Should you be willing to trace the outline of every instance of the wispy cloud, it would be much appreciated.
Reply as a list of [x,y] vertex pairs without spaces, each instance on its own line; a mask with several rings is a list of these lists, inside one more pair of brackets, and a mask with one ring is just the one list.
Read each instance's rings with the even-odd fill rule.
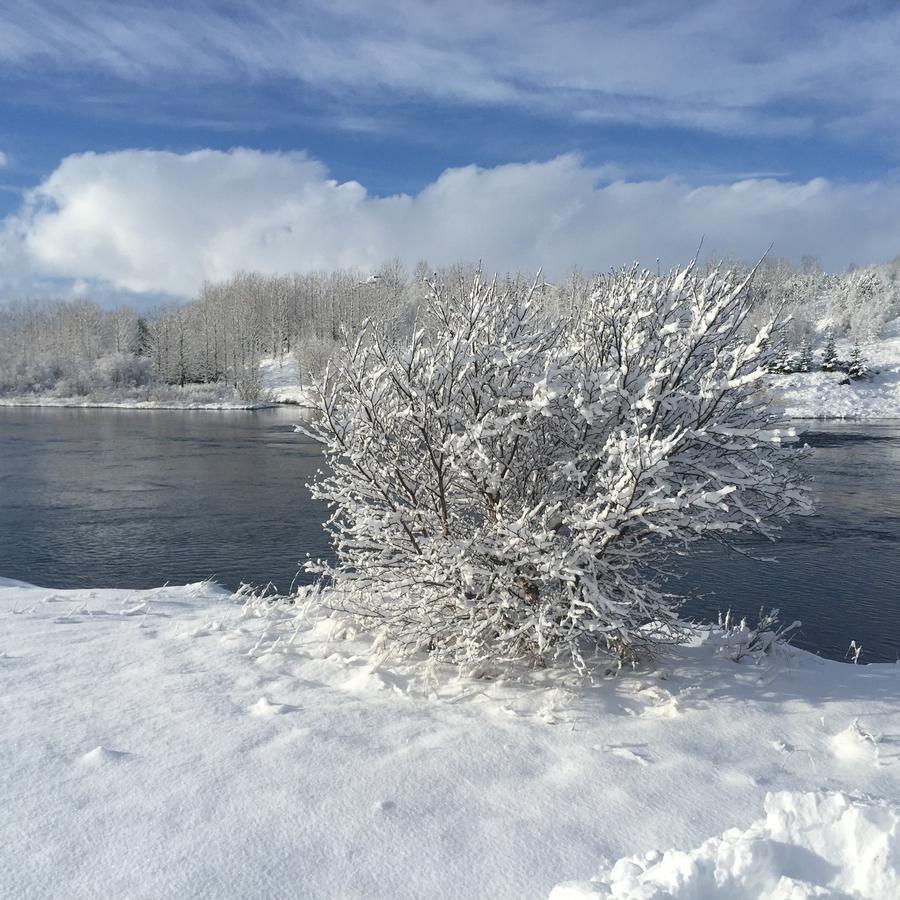
[[10,3],[0,14],[0,64],[10,69],[100,70],[136,83],[167,77],[198,86],[227,82],[263,83],[271,79],[289,79],[354,106],[345,119],[358,123],[364,103],[397,103],[409,98],[485,106],[516,105],[538,114],[588,121],[675,125],[709,132],[793,135],[820,132],[852,139],[859,129],[900,140],[900,8],[894,3],[859,3],[854,0],[823,0],[812,8],[799,0],[711,0],[683,5],[659,0],[597,4],[563,0],[557,3],[465,0],[425,3],[414,0],[310,0],[304,3],[186,3],[74,2]]
[[593,270],[661,257],[666,266],[692,257],[702,234],[721,256],[757,257],[774,241],[775,253],[793,258],[816,253],[831,268],[892,258],[900,249],[900,182],[838,183],[819,178],[793,184],[762,177],[698,186],[676,176],[652,180],[624,180],[617,169],[590,167],[574,154],[535,163],[449,169],[417,193],[378,197],[356,181],[336,182],[321,163],[301,153],[268,153],[241,149],[225,152],[207,150],[181,155],[167,152],[135,151],[71,156],[27,196],[22,208],[0,224],[0,280],[6,280],[7,294],[28,284],[66,279],[128,291],[190,295],[207,279],[222,278],[241,268],[278,272],[351,266],[370,267],[396,255],[411,264],[424,257],[435,265],[479,258],[498,271],[536,269],[561,274],[574,265]]

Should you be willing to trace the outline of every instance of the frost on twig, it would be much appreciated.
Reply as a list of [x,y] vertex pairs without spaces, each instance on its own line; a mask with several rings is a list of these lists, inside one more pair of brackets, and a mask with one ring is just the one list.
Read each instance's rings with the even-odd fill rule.
[[769,359],[772,322],[748,335],[747,281],[719,271],[700,274],[692,266],[661,277],[632,268],[598,280],[584,302],[551,317],[526,286],[476,278],[466,292],[434,281],[417,326],[406,339],[370,324],[332,360],[318,388],[319,417],[309,430],[322,443],[329,466],[312,485],[313,495],[328,503],[336,562],[307,565],[328,583],[328,603],[352,614],[366,629],[385,632],[399,654],[423,651],[458,664],[521,658],[541,666],[563,656],[580,669],[598,650],[628,662],[685,633],[677,613],[679,598],[662,590],[662,569],[669,554],[705,537],[727,543],[747,531],[773,538],[788,516],[809,509],[796,464],[803,451],[785,442],[761,386]]
[[750,626],[745,618],[737,626],[732,623],[730,609],[725,616],[719,616],[719,627],[723,635],[727,654],[733,661],[738,662],[748,658],[757,663],[776,648],[789,643],[795,631],[801,627],[801,622],[797,619],[787,626],[780,623],[780,611],[776,608],[767,612],[760,608],[758,623],[754,626]]

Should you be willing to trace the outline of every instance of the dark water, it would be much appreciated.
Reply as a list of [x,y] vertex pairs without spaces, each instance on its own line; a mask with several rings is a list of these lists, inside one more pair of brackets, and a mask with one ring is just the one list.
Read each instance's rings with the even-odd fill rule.
[[800,619],[804,627],[792,643],[833,658],[843,658],[852,638],[864,646],[863,661],[897,661],[900,656],[900,421],[887,424],[836,424],[807,421],[796,424],[803,441],[816,449],[806,466],[814,480],[810,486],[816,502],[816,515],[795,520],[783,529],[779,543],[761,542],[751,548],[756,554],[777,559],[776,563],[760,562],[716,549],[694,554],[682,567],[687,573],[673,588],[681,593],[704,594],[689,601],[684,611],[707,620],[728,608],[755,621],[760,607],[780,607],[782,622]]
[[48,586],[146,587],[194,581],[211,576],[227,586],[271,581],[288,590],[307,552],[319,557],[329,548],[321,526],[325,507],[310,500],[305,485],[322,461],[315,446],[292,428],[303,412],[291,408],[249,412],[46,409],[0,409],[0,575]]
[[[320,463],[315,446],[292,429],[300,414],[295,408],[250,412],[0,409],[0,575],[54,587],[155,587],[165,582],[182,583],[212,576],[232,588],[245,581],[288,589],[304,556],[327,556],[329,548],[320,524],[326,511],[309,499],[305,485]],[[783,620],[802,619],[803,631],[793,642],[828,656],[842,657],[852,637],[864,645],[864,661],[895,661],[900,655],[900,422],[877,425],[804,423],[804,439],[818,449],[810,463],[819,514],[788,526],[780,543],[759,548],[780,563],[764,563],[707,549],[684,563],[678,591],[694,595],[685,612],[706,618],[730,607],[737,615],[755,615],[760,606],[780,606]]]

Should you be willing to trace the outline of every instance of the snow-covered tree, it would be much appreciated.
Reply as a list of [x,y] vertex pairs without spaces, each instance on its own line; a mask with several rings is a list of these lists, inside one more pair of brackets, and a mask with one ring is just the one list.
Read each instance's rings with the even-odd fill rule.
[[776,350],[769,360],[767,369],[770,374],[791,374],[798,370],[798,358],[792,351],[789,342],[786,324],[782,324],[778,329],[779,333],[778,338],[775,342]]
[[871,372],[861,350],[859,343],[856,343],[853,348],[847,368],[847,374],[854,379],[867,379],[871,377]]
[[823,371],[830,372],[837,371],[840,367],[840,362],[836,350],[834,330],[830,329],[826,332],[825,339],[825,345],[822,352],[822,360],[821,367]]
[[811,371],[813,366],[813,360],[812,349],[808,339],[805,337],[801,340],[795,372],[807,373]]
[[702,275],[691,267],[662,277],[634,269],[607,276],[562,320],[542,312],[532,288],[476,278],[464,294],[435,281],[413,334],[405,340],[368,326],[334,358],[320,385],[320,417],[310,430],[322,442],[329,466],[312,485],[313,496],[328,502],[336,562],[309,566],[332,582],[326,596],[369,628],[382,629],[399,653],[423,649],[463,665],[519,657],[543,663],[563,656],[580,668],[596,649],[628,659],[679,633],[678,598],[662,590],[661,571],[670,555],[705,537],[725,542],[749,531],[773,537],[784,519],[809,507],[795,464],[799,451],[781,442],[763,388],[772,322],[748,339],[742,334],[751,307],[746,281],[716,270]]

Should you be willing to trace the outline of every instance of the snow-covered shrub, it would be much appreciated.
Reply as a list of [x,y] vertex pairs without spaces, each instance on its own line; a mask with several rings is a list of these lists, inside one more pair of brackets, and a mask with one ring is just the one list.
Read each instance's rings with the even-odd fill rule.
[[301,383],[305,383],[309,377],[315,382],[320,379],[328,362],[337,350],[339,344],[330,338],[311,335],[306,335],[298,342],[295,352]]
[[776,608],[767,612],[760,608],[758,623],[752,627],[745,618],[736,625],[732,622],[730,609],[723,618],[721,614],[718,623],[723,635],[726,652],[729,658],[736,662],[749,658],[757,662],[764,656],[770,654],[775,647],[789,643],[794,631],[801,627],[801,622],[797,620],[788,625],[782,625],[780,621],[780,610]]
[[150,384],[154,379],[151,361],[147,358],[128,353],[116,352],[102,357],[94,363],[93,370],[92,387],[97,388],[117,388],[124,387],[128,388],[139,387]]
[[73,360],[66,366],[64,376],[59,379],[55,387],[55,392],[58,396],[77,397],[85,397],[90,394],[95,385],[93,375],[92,366],[83,360]]
[[566,656],[578,666],[597,648],[628,658],[679,632],[678,598],[661,590],[657,572],[670,553],[704,537],[725,541],[746,530],[773,537],[781,521],[809,506],[796,470],[797,449],[782,443],[763,391],[771,323],[749,340],[741,336],[749,308],[745,282],[715,270],[701,276],[691,267],[662,277],[630,269],[599,280],[587,301],[560,320],[545,316],[528,287],[475,280],[467,294],[433,283],[417,330],[405,341],[370,326],[331,363],[319,388],[320,417],[310,432],[322,442],[330,468],[312,486],[314,496],[331,504],[330,528],[337,562],[309,566],[332,580],[329,600],[371,628],[383,628],[400,651],[426,650],[457,663],[519,657],[543,662]]
[[235,377],[235,392],[241,400],[249,402],[258,400],[261,396],[263,387],[262,378],[258,362],[254,359],[242,368]]
[[63,374],[62,366],[49,355],[40,355],[37,359],[29,360],[0,356],[0,395],[8,394],[19,395],[53,390]]

